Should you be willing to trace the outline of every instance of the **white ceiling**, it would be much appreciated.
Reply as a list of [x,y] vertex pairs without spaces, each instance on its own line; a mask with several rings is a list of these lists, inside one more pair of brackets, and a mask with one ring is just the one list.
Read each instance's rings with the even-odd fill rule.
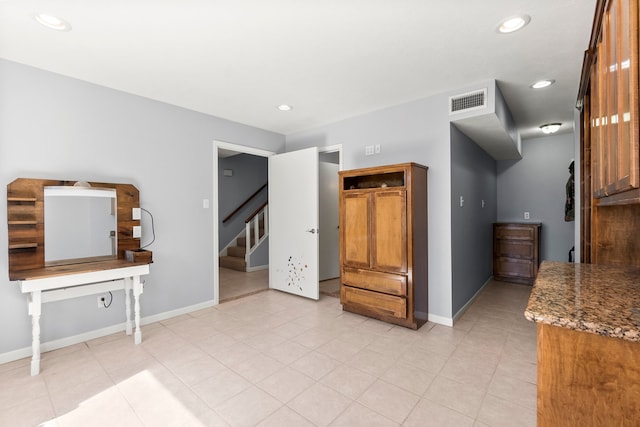
[[[563,122],[563,129],[571,129],[583,55],[588,43],[596,0],[82,0],[0,0],[0,58],[6,59],[234,121],[285,134],[296,132],[375,110],[458,89],[489,79],[497,80],[523,138],[542,136],[537,127],[546,122]],[[494,31],[502,19],[522,12],[531,16],[531,23],[521,31],[506,35]],[[67,20],[74,28],[69,32],[57,32],[40,26],[32,17],[41,11]],[[535,92],[528,85],[541,78],[556,79],[555,86]],[[281,103],[293,104],[294,110],[282,113],[275,107]]]

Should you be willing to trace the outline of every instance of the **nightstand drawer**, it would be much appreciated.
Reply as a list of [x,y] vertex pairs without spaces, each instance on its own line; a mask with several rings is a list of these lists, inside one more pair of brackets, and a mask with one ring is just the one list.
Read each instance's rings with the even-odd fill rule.
[[407,296],[407,276],[395,274],[378,272],[368,270],[356,269],[345,267],[342,271],[341,283],[354,287],[380,292],[393,295],[403,296]]
[[368,311],[387,316],[391,316],[403,319],[407,319],[407,307],[405,298],[399,297],[366,290],[343,285],[341,288],[341,303],[345,305],[356,305],[361,307]]
[[537,230],[531,226],[527,225],[507,224],[509,225],[496,225],[494,231],[494,238],[499,239],[527,240],[532,241],[536,238],[536,234]]
[[495,260],[498,273],[494,272],[495,276],[519,278],[535,278],[536,272],[534,268],[534,263],[530,260],[523,260],[512,258],[498,258]]
[[495,256],[500,257],[509,257],[532,260],[534,256],[534,247],[533,242],[529,242],[516,240],[496,240]]

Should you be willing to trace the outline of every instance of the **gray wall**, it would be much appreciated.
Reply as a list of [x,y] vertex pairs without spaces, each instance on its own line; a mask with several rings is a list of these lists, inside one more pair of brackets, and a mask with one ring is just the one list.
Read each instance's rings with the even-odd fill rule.
[[[355,117],[308,131],[289,135],[286,140],[287,151],[316,146],[320,147],[342,144],[343,166],[345,170],[371,166],[409,162],[416,162],[429,167],[428,178],[429,252],[428,256],[429,274],[429,318],[447,321],[452,318],[451,284],[451,199],[450,136],[448,112],[448,93],[435,96]],[[381,154],[365,156],[365,145],[381,145]]]
[[530,212],[530,222],[542,222],[541,259],[546,260],[567,261],[570,248],[574,245],[574,222],[564,222],[565,185],[569,177],[568,167],[574,156],[574,133],[558,134],[523,141],[523,159],[519,161],[498,161],[498,222],[527,222],[522,218],[525,211]]
[[[249,215],[255,211],[260,205],[268,200],[268,191],[266,187],[260,193],[237,214],[226,223],[222,223],[223,219],[237,208],[264,184],[268,182],[268,158],[246,154],[239,154],[234,156],[219,159],[218,175],[219,179],[218,193],[219,209],[219,250],[221,250],[245,228],[245,221]],[[233,171],[233,176],[224,176],[224,169],[229,169]]]
[[[455,316],[492,275],[492,225],[497,215],[497,184],[496,161],[471,140],[452,125],[451,134],[451,164],[452,198],[451,202],[452,224],[452,288],[453,312]],[[460,207],[460,196],[464,198],[464,206]]]
[[[203,209],[203,199],[213,199],[213,139],[278,152],[284,151],[284,136],[72,79],[0,59],[0,181],[4,186],[18,177],[81,180],[134,184],[140,191],[141,205],[155,216],[156,241],[152,246],[154,263],[146,282],[141,308],[142,317],[210,301],[214,298],[213,269],[213,218],[211,209]],[[123,292],[116,292],[112,309],[97,309],[94,296],[44,304],[42,318],[42,341],[47,342],[122,323],[124,319]],[[4,325],[0,347],[0,354],[31,347],[31,319],[27,314],[26,297],[20,293],[17,284],[8,280],[7,251],[2,249],[0,257],[0,325]],[[0,248],[7,248],[6,213],[6,196],[0,198]],[[143,227],[143,242],[151,239],[146,218]]]

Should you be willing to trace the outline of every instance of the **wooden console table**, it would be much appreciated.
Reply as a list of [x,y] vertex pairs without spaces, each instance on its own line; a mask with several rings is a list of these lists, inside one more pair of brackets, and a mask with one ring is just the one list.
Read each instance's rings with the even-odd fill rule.
[[138,345],[141,341],[139,296],[143,293],[143,284],[139,276],[149,274],[149,263],[133,263],[120,259],[107,261],[55,266],[16,272],[20,276],[17,280],[22,293],[28,294],[28,314],[32,316],[32,349],[31,376],[38,375],[40,368],[40,328],[41,306],[44,303],[117,290],[125,290],[126,335],[132,335],[131,308],[130,294],[133,290],[134,302],[134,315],[135,327],[134,342]]

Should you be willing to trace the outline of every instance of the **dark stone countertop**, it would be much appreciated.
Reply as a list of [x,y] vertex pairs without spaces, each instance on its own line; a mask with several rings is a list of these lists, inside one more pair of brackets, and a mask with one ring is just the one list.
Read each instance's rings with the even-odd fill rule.
[[544,261],[541,265],[524,314],[530,321],[632,341],[640,342],[640,268]]

